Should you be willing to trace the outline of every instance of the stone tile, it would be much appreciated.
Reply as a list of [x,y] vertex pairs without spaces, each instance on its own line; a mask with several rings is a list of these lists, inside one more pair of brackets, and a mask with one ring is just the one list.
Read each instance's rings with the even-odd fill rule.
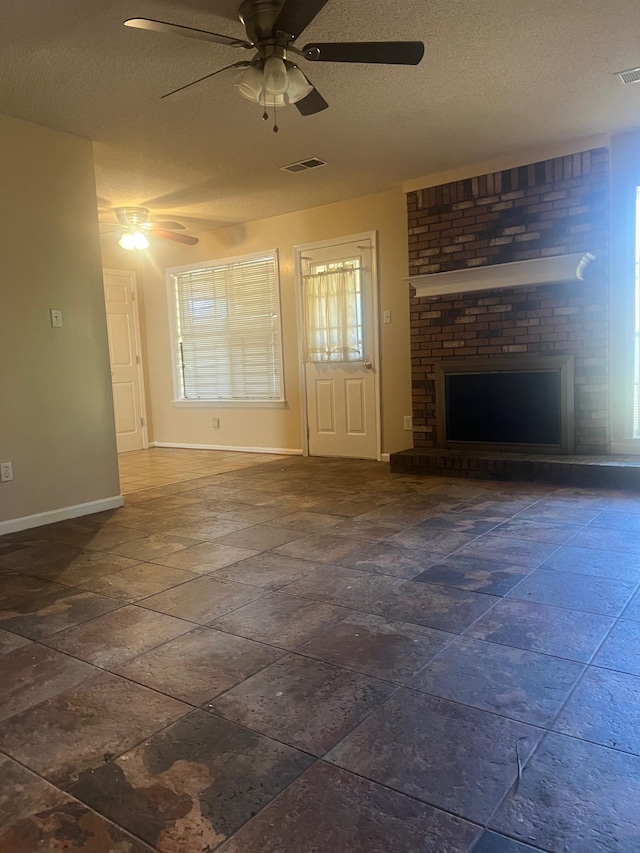
[[534,848],[490,831],[483,833],[478,843],[470,853],[541,853],[538,848]]
[[269,595],[242,607],[212,623],[212,627],[286,649],[293,650],[316,634],[348,616],[352,611],[345,608],[293,596],[275,593]]
[[398,578],[334,566],[326,565],[314,570],[287,587],[287,594],[354,608],[364,607],[386,593],[402,585],[404,581]]
[[182,570],[187,570],[194,573],[203,574],[212,572],[253,556],[259,552],[254,550],[219,544],[215,542],[204,542],[175,553],[154,559],[154,563]]
[[299,653],[316,659],[387,681],[403,684],[439,651],[453,639],[451,634],[366,614],[354,614],[333,627],[329,628],[299,648]]
[[518,518],[539,521],[548,521],[554,523],[559,523],[580,526],[584,526],[588,524],[599,514],[600,510],[596,509],[586,508],[579,506],[560,506],[556,504],[549,506],[544,500],[529,507],[518,514]]
[[495,535],[524,540],[560,545],[565,543],[581,530],[581,527],[547,521],[529,520],[518,518],[511,518],[498,526],[491,532]]
[[470,500],[461,507],[460,511],[465,513],[471,511],[476,512],[484,516],[508,518],[529,509],[534,501],[526,497],[522,498],[515,498],[508,495],[503,496],[495,494],[487,497],[481,495]]
[[192,545],[198,544],[198,539],[175,535],[171,533],[157,533],[112,547],[109,552],[136,560],[151,561],[158,557],[162,557],[168,554],[178,552]]
[[272,803],[256,816],[220,849],[220,853],[286,853],[307,850],[316,853],[420,853],[431,851],[439,853],[465,853],[478,835],[478,828],[467,822],[319,761]]
[[409,581],[366,607],[368,611],[385,617],[454,633],[460,633],[496,603],[499,599],[495,597],[421,582]]
[[199,627],[155,648],[128,662],[114,667],[115,672],[129,679],[193,705],[201,705],[275,661],[285,653],[265,645],[206,627]]
[[47,645],[60,651],[89,662],[103,668],[110,668],[134,657],[152,648],[192,629],[191,623],[135,606],[125,606],[118,610],[62,632],[44,641]]
[[390,524],[378,523],[362,518],[352,518],[335,525],[331,530],[337,535],[343,536],[354,539],[359,539],[370,542],[378,542],[388,540],[403,530],[402,526],[395,524]]
[[587,527],[577,534],[572,541],[572,545],[580,547],[601,549],[621,552],[640,556],[640,538],[636,530],[608,528]]
[[625,609],[623,615],[626,620],[640,621],[640,589],[633,597]]
[[341,566],[350,568],[409,579],[413,578],[422,572],[443,556],[439,554],[427,555],[416,549],[405,548],[385,542],[380,542],[367,545],[363,545],[338,562]]
[[74,586],[83,586],[85,582],[95,580],[106,575],[137,566],[137,561],[99,551],[77,551],[65,560],[63,565],[59,560],[49,563],[42,561],[25,565],[21,570],[26,574],[48,579],[54,582]]
[[506,598],[501,601],[463,633],[468,636],[496,643],[585,663],[589,661],[614,622],[612,618],[568,609]]
[[218,541],[223,544],[253,550],[257,552],[274,549],[279,546],[299,540],[304,536],[303,532],[273,526],[269,524],[263,524],[246,528],[240,531],[221,537]]
[[146,608],[200,624],[206,624],[264,595],[264,590],[242,584],[219,580],[205,575],[146,599],[142,604]]
[[320,564],[305,560],[297,559],[269,552],[264,552],[215,572],[215,577],[266,588],[272,590],[276,590],[293,582],[320,568]]
[[620,614],[636,588],[636,584],[630,582],[542,569],[538,569],[533,572],[518,586],[507,594],[510,597],[544,604],[548,604],[605,615],[616,616]]
[[343,518],[330,514],[326,514],[310,511],[299,511],[283,515],[271,521],[272,525],[304,533],[312,533],[321,531],[334,526],[343,522]]
[[479,823],[486,822],[517,778],[518,757],[515,745],[524,764],[543,733],[527,725],[482,711],[405,689],[401,689],[330,752],[326,759],[355,773],[443,809]]
[[541,568],[565,572],[571,572],[586,575],[597,576],[614,579],[640,582],[640,558],[636,555],[593,548],[576,547],[569,545],[561,548],[542,564]]
[[190,710],[189,706],[110,674],[91,679],[5,721],[0,732],[0,748],[9,755],[58,786],[67,788],[82,770],[98,767],[109,757],[120,754],[147,737],[166,726]]
[[293,781],[312,761],[310,756],[203,712],[195,712],[113,762],[82,773],[73,790],[74,795],[151,845],[160,853],[200,853],[213,850]]
[[461,547],[470,545],[476,537],[468,534],[460,533],[454,530],[446,530],[439,528],[427,528],[420,526],[406,529],[400,533],[396,534],[390,542],[403,547],[423,550],[428,554],[434,553],[449,554]]
[[289,509],[281,507],[251,506],[247,506],[222,513],[221,518],[237,521],[246,522],[252,525],[268,522],[289,514]]
[[0,654],[5,654],[23,646],[27,645],[31,642],[28,638],[0,629]]
[[504,595],[528,574],[531,570],[525,567],[505,564],[493,561],[460,556],[452,554],[414,578],[418,582],[426,582],[496,595]]
[[533,569],[541,564],[557,549],[557,545],[528,541],[500,536],[490,533],[475,539],[471,545],[460,549],[457,555],[492,560]]
[[249,522],[241,522],[219,517],[215,513],[213,518],[193,520],[170,529],[175,536],[184,537],[198,541],[214,541],[220,538],[251,526]]
[[[0,555],[0,568],[5,571],[16,571],[28,574],[33,574],[35,569],[43,567],[51,567],[51,571],[65,567],[81,552],[80,548],[57,543],[47,540],[40,535],[36,539],[36,534],[31,530],[12,535],[25,537],[23,540],[7,541],[7,546]],[[39,533],[43,528],[38,528]]]
[[333,564],[338,563],[353,552],[362,547],[362,541],[323,533],[307,536],[277,548],[275,552],[288,556],[320,562]]
[[[57,541],[63,541],[80,547],[84,550],[107,550],[142,537],[145,533],[141,530],[113,524],[102,527],[77,520],[73,522],[65,522],[66,534]],[[121,556],[129,556],[125,554]]]
[[418,526],[422,529],[447,529],[462,533],[479,535],[488,532],[504,521],[504,517],[497,515],[484,515],[475,511],[470,510],[466,511],[452,511],[433,514]]
[[640,755],[640,708],[637,701],[640,691],[640,677],[590,666],[552,728],[558,732]]
[[549,734],[524,769],[519,787],[504,802],[491,822],[491,828],[542,849],[562,853],[629,853],[638,849],[640,844],[638,817],[640,810],[640,790],[636,782],[640,775],[640,757],[554,734]]
[[31,853],[37,849],[50,852],[72,850],[83,853],[153,853],[149,847],[43,780],[39,778],[7,757],[0,756],[0,850],[12,853]]
[[620,620],[612,630],[593,660],[593,665],[640,676],[640,623],[632,621]]
[[0,627],[33,639],[40,639],[103,614],[120,606],[118,602],[89,592],[82,592],[48,581],[16,575],[10,578],[5,577],[0,592]]
[[409,683],[409,687],[446,699],[489,711],[538,726],[549,726],[583,671],[582,664],[531,652],[461,637],[456,639],[428,663]]
[[630,531],[640,532],[640,514],[637,512],[627,512],[611,511],[607,510],[596,516],[589,526],[595,528],[609,528],[620,529]]
[[116,573],[102,576],[93,580],[84,581],[80,586],[85,589],[122,601],[131,602],[150,596],[198,577],[196,573],[178,570],[150,563],[135,563],[132,567]]
[[87,664],[34,643],[29,644],[5,654],[2,659],[2,690],[0,694],[0,720],[4,720],[72,687],[93,676],[99,674],[98,670]]
[[225,718],[315,755],[322,755],[342,738],[394,691],[392,685],[349,671],[294,655],[288,656],[250,678],[212,702],[208,707]]

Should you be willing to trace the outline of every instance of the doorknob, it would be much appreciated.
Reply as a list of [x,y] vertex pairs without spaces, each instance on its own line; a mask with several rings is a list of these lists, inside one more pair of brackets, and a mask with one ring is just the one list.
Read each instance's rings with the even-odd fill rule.
[[372,370],[373,366],[372,362],[368,361],[364,361],[366,362],[363,362],[363,368],[367,370]]

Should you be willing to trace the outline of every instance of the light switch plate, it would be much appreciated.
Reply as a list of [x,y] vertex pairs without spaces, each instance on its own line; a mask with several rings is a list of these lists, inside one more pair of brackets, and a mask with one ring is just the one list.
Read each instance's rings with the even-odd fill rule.
[[383,313],[383,323],[386,324],[390,324],[391,322],[391,311],[387,310],[386,309]]
[[51,325],[54,328],[61,328],[63,325],[62,315],[62,311],[58,309],[50,309]]
[[11,482],[13,479],[12,462],[2,462],[0,465],[0,482]]

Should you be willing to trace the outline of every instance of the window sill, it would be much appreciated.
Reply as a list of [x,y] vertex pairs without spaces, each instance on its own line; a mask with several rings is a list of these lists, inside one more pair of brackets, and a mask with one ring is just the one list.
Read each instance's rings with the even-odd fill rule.
[[640,438],[630,438],[620,441],[611,443],[610,450],[612,454],[619,455],[640,455]]
[[182,408],[202,408],[215,409],[226,408],[271,409],[284,409],[288,407],[287,400],[277,401],[255,401],[211,400],[186,400],[181,399],[171,401],[175,407]]

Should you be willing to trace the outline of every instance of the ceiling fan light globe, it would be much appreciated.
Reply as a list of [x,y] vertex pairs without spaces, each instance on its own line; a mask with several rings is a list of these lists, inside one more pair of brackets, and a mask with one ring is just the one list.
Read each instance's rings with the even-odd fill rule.
[[135,231],[132,236],[133,240],[133,245],[134,249],[139,251],[148,249],[150,245],[149,241],[143,232],[139,231]]
[[271,95],[283,95],[287,90],[289,83],[287,69],[283,60],[275,56],[269,56],[264,63],[263,78],[263,85],[266,92]]
[[278,108],[287,106],[288,101],[286,95],[280,94],[273,95],[273,94],[264,93],[260,100],[260,104],[266,108],[270,107],[271,108],[276,107]]
[[297,66],[291,66],[288,70],[288,75],[289,83],[287,91],[287,103],[294,104],[305,98],[313,91],[313,87],[306,78]]
[[263,76],[261,70],[255,66],[250,66],[242,74],[238,82],[234,84],[237,91],[245,98],[255,103],[260,103],[263,84]]
[[132,251],[135,250],[134,235],[129,232],[125,232],[122,236],[118,242],[120,247],[128,251]]

